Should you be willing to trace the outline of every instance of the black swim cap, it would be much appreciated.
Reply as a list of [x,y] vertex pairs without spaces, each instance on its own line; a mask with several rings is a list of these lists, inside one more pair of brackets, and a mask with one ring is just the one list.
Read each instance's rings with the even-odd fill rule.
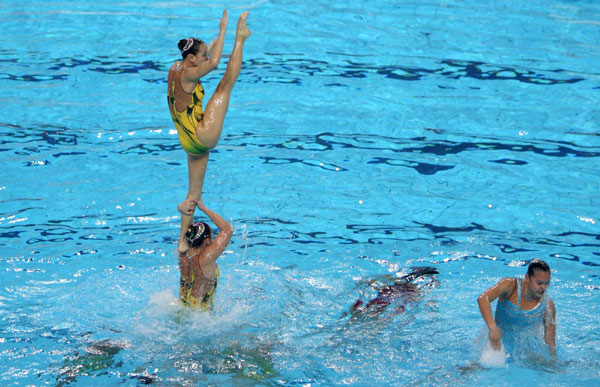
[[548,265],[545,261],[537,259],[533,259],[530,263],[528,267],[527,273],[529,277],[530,277],[534,276],[536,271],[539,271],[550,272],[550,269]]
[[206,223],[202,222],[195,222],[188,228],[185,235],[187,240],[191,247],[198,247],[202,244],[205,239],[209,239],[211,235],[211,230],[210,226]]

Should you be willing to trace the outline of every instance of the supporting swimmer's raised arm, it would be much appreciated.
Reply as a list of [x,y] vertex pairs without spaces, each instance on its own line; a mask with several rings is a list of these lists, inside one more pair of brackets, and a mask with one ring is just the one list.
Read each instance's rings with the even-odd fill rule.
[[220,230],[219,234],[214,238],[211,244],[205,249],[205,253],[211,258],[215,260],[222,254],[231,239],[233,232],[233,226],[219,215],[204,205],[200,200],[198,203],[198,208],[207,215]]

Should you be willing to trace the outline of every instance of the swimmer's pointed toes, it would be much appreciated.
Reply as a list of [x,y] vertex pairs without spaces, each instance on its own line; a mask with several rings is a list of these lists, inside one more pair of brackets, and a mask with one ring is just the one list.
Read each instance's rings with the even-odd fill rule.
[[247,39],[251,34],[251,32],[247,26],[246,21],[246,17],[248,16],[249,12],[246,12],[242,13],[238,21],[237,31],[238,35],[238,37],[242,39],[243,40]]

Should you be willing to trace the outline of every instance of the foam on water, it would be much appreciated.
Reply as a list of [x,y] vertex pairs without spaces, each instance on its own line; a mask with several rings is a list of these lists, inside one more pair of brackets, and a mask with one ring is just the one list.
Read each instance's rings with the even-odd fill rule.
[[480,365],[486,368],[506,367],[506,360],[509,356],[506,352],[503,344],[501,344],[500,350],[494,350],[491,346],[488,339],[485,345],[481,354],[479,361]]
[[132,329],[140,335],[169,344],[184,343],[189,340],[218,335],[228,331],[232,331],[244,323],[244,317],[249,309],[246,305],[240,302],[224,305],[219,305],[212,311],[201,311],[182,306],[176,296],[170,288],[150,295],[150,298],[145,308],[137,313]]

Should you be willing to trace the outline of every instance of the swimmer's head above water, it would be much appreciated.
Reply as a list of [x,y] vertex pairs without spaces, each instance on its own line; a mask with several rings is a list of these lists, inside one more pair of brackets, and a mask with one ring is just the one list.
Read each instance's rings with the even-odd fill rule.
[[212,237],[212,231],[210,227],[207,223],[201,222],[195,222],[188,228],[185,235],[187,240],[189,244],[192,248],[198,248],[203,244],[206,239],[210,240]]
[[191,37],[186,39],[181,39],[178,44],[178,47],[184,60],[188,55],[196,55],[201,54],[201,56],[207,56],[208,47],[202,40],[195,38]]
[[550,272],[550,269],[548,265],[545,261],[537,259],[533,259],[528,266],[527,275],[531,277],[534,276],[536,271],[549,272]]
[[530,262],[524,282],[525,296],[529,296],[529,298],[538,298],[542,297],[550,285],[551,275],[550,269],[547,263],[541,260],[535,259]]

